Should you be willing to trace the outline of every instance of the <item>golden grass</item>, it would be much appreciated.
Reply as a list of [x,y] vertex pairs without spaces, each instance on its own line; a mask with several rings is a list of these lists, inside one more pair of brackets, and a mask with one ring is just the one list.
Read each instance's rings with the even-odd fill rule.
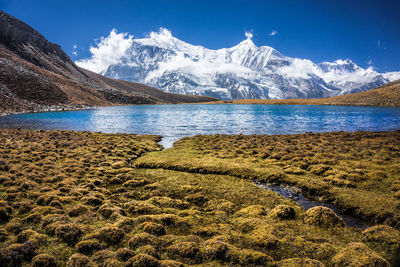
[[[372,260],[394,261],[400,245],[397,230],[388,226],[370,229],[363,233],[358,229],[344,227],[340,224],[320,225],[305,223],[306,213],[297,204],[274,193],[258,187],[244,178],[260,178],[286,182],[311,184],[310,189],[326,188],[326,192],[334,192],[336,186],[322,179],[327,172],[343,167],[340,171],[348,175],[339,179],[351,181],[356,187],[338,187],[336,188],[363,191],[371,179],[368,171],[363,175],[341,162],[349,159],[358,163],[357,169],[362,169],[360,158],[368,156],[362,151],[352,150],[337,143],[336,156],[317,157],[319,143],[323,150],[329,148],[330,138],[336,137],[337,133],[318,136],[315,143],[309,141],[315,139],[284,136],[265,137],[255,136],[199,136],[180,140],[174,148],[160,152],[159,137],[134,135],[60,131],[0,130],[0,261],[3,266],[35,265],[84,266],[165,266],[199,265],[203,266],[272,265],[280,266],[308,264],[330,265],[333,259],[346,260],[350,242],[364,242],[371,246],[366,252]],[[377,161],[373,171],[383,184],[376,187],[387,195],[386,187],[395,175],[396,133],[385,135],[377,132],[375,138],[369,137],[368,148],[379,147],[370,158]],[[285,165],[293,165],[291,172],[299,173],[297,167],[313,178],[305,181],[303,174],[285,174]],[[303,140],[298,152],[295,140]],[[272,138],[276,141],[286,145],[276,147]],[[306,160],[295,161],[293,154]],[[298,162],[305,162],[310,165],[306,168]],[[382,140],[394,142],[391,147]],[[281,148],[269,152],[272,147]],[[304,149],[308,145],[314,149]]]

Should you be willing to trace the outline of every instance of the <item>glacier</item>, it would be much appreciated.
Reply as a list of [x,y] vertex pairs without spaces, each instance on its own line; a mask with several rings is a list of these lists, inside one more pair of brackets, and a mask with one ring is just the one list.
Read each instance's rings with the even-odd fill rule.
[[[76,61],[77,65],[112,78],[142,83],[155,87],[167,92],[183,94],[204,95],[215,97],[225,100],[240,99],[277,99],[300,98],[316,98],[329,97],[368,90],[400,78],[400,72],[378,73],[371,67],[365,69],[358,66],[350,60],[337,60],[333,62],[314,63],[306,59],[288,57],[269,46],[256,46],[252,40],[252,35],[246,33],[246,39],[233,47],[214,50],[199,46],[192,45],[174,37],[168,29],[161,28],[159,32],[151,32],[148,37],[136,39],[126,34],[117,34],[114,29],[107,38],[103,38],[97,48],[91,48],[92,58]],[[113,41],[118,38],[118,42]]]

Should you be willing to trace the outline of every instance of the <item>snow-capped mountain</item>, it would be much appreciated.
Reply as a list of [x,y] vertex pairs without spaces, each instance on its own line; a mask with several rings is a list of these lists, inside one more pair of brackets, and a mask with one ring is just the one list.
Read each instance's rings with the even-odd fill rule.
[[[290,98],[314,98],[327,97],[367,90],[378,86],[400,77],[400,72],[384,74],[378,73],[371,68],[364,69],[349,60],[337,60],[333,62],[324,62],[316,64],[309,60],[289,57],[283,55],[271,47],[265,46],[257,47],[251,39],[251,34],[246,34],[247,39],[233,47],[214,50],[192,45],[182,41],[172,36],[171,32],[165,29],[161,29],[158,33],[151,33],[147,38],[135,39],[131,36],[123,35],[125,49],[117,51],[120,56],[111,59],[107,58],[107,64],[103,65],[95,63],[99,60],[95,53],[92,58],[75,62],[79,65],[94,70],[108,77],[144,83],[159,88],[163,91],[184,94],[198,94],[227,99],[259,98],[266,99],[273,98],[277,99]],[[112,40],[104,39],[97,49],[101,52],[102,46],[113,45]],[[112,35],[117,36],[116,32],[111,32],[109,39]]]

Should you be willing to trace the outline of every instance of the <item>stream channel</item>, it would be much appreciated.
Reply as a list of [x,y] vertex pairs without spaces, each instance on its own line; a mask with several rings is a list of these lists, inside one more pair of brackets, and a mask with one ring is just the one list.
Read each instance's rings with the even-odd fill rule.
[[275,192],[287,199],[291,199],[297,203],[305,210],[309,209],[316,206],[323,206],[329,208],[335,212],[343,221],[347,227],[359,228],[363,230],[371,226],[366,222],[358,218],[343,213],[337,209],[332,205],[310,200],[309,200],[302,194],[300,189],[292,186],[280,185],[275,185],[257,182],[253,182],[258,186],[267,190]]

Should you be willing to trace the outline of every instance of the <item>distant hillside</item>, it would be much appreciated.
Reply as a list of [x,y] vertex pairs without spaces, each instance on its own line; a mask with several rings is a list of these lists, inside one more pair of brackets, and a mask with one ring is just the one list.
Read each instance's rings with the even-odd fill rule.
[[217,101],[212,103],[223,103],[246,104],[288,104],[297,105],[295,104],[304,105],[343,105],[366,106],[398,107],[400,107],[400,80],[398,80],[387,84],[368,91],[333,97],[329,98],[313,99],[295,99],[273,100],[253,99],[249,99],[229,101]]
[[136,83],[114,80],[102,76],[78,67],[65,53],[59,45],[49,42],[38,32],[23,22],[5,13],[0,10],[0,112],[10,112],[35,111],[51,109],[74,108],[89,106],[99,106],[121,104],[144,104],[190,102],[203,102],[217,99],[208,97],[179,95],[162,92],[155,88]]
[[400,107],[400,80],[398,80],[368,91],[340,96],[330,98],[326,99],[326,104],[341,105],[351,105],[374,106],[399,107]]

